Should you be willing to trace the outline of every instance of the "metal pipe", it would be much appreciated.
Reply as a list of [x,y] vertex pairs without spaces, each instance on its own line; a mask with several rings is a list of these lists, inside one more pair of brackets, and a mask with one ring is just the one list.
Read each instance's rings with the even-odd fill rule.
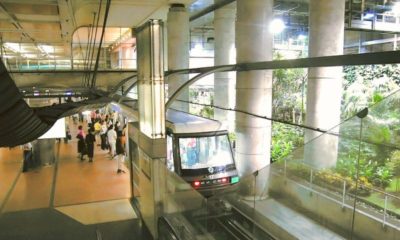
[[235,1],[236,0],[222,0],[208,7],[193,15],[189,18],[189,21],[193,21],[205,15],[229,4]]
[[343,187],[342,202],[342,208],[344,208],[345,202],[346,188],[346,181],[343,181]]
[[383,218],[383,227],[385,227],[386,223],[386,219],[387,205],[388,197],[385,193],[384,209]]

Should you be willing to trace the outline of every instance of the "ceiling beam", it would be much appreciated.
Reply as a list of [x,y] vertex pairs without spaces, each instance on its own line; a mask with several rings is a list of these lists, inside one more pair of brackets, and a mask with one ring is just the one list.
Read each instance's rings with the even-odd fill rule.
[[[46,23],[44,24],[48,23],[51,24],[55,23],[59,23],[61,21],[58,19],[50,20],[48,19],[44,20],[34,19],[36,20],[30,19],[18,19],[18,22],[23,23]],[[1,21],[5,21],[10,22],[10,19],[8,18],[3,18],[1,19],[0,20]]]
[[42,0],[38,1],[30,0],[1,0],[1,3],[11,3],[16,4],[14,3],[23,4],[40,5],[57,5],[57,0]]
[[67,42],[70,42],[72,38],[71,37],[74,30],[73,23],[73,16],[71,16],[69,9],[68,2],[64,0],[57,0],[58,3],[59,19],[61,27],[61,31],[63,40]]
[[16,15],[11,14],[6,8],[3,4],[3,2],[1,2],[0,5],[0,11],[2,11],[9,19],[14,26],[18,29],[22,30],[22,34],[27,38],[31,40],[32,42],[36,42],[35,41],[24,29],[20,24],[15,16]]

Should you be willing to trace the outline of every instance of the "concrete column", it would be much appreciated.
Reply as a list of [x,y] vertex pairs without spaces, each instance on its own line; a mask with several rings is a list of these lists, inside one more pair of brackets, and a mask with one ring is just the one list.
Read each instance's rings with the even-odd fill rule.
[[[272,20],[273,16],[273,0],[237,0],[237,7],[236,37],[237,59],[237,63],[261,61],[271,61],[273,52],[272,47],[273,35],[269,31],[269,24]],[[271,123],[272,122],[266,120],[257,118],[236,112],[236,134],[237,138],[236,151],[236,161],[239,172],[242,176],[247,175],[270,164]],[[272,96],[272,71],[263,71],[249,71],[237,72],[236,91],[236,108],[242,110],[264,116],[271,116]]]
[[[140,166],[138,186],[141,196],[138,200],[143,221],[148,228],[154,239],[158,239],[157,226],[158,217],[161,215],[161,207],[165,189],[162,187],[164,182],[162,173],[165,168],[166,147],[165,134],[165,99],[164,72],[163,25],[160,20],[151,20],[137,29],[138,69],[139,119],[139,132],[137,140],[139,149],[138,153]],[[138,132],[137,130],[132,132]]]
[[[307,99],[306,124],[307,125],[323,129],[329,129],[337,125],[340,121],[342,89],[342,67],[322,67],[318,68],[311,68],[308,72]],[[345,0],[332,1],[330,0],[310,0],[309,9],[310,15],[309,20],[310,24],[309,43],[309,56],[313,57],[335,55],[343,54]],[[336,162],[338,141],[336,136],[325,136],[314,141],[312,144],[306,145],[305,154],[305,160],[317,168],[334,166]],[[320,134],[316,132],[307,131],[305,137],[306,142]]]
[[[168,70],[184,69],[189,68],[189,45],[190,41],[189,36],[189,15],[187,10],[183,4],[172,4],[169,10],[167,18],[167,23],[168,45],[167,43],[168,51]],[[168,96],[171,96],[182,84],[188,80],[188,75],[174,75],[167,78],[168,88]],[[189,111],[189,104],[180,102],[173,103],[173,107],[183,111]],[[178,98],[179,99],[189,101],[189,91],[185,90]]]
[[[232,4],[214,11],[214,30],[215,34],[214,59],[214,65],[218,65],[235,64],[235,23],[236,13],[234,5]],[[232,72],[215,73],[214,90],[214,105],[233,108],[235,103],[235,74]],[[224,111],[226,110],[214,109],[214,118],[223,122],[228,120],[229,126],[233,125],[234,117],[234,112]]]

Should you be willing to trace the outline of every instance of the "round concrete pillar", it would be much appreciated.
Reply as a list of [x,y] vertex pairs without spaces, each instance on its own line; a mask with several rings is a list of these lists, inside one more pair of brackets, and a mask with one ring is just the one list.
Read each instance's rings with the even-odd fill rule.
[[[272,46],[273,36],[269,31],[269,25],[272,20],[273,14],[273,0],[237,0],[237,7],[236,38],[237,59],[237,63],[261,61],[267,61],[272,60],[273,52]],[[270,164],[271,123],[267,120],[257,118],[237,112],[236,115],[236,135],[237,139],[236,150],[236,161],[239,172],[242,176],[247,175]],[[264,116],[271,116],[272,96],[272,71],[261,70],[263,71],[249,71],[237,72],[236,89],[236,108],[242,110]]]
[[[323,129],[329,129],[340,123],[342,88],[342,67],[321,67],[319,68],[310,68],[308,72],[307,98],[306,125]],[[337,55],[343,54],[344,34],[344,22],[345,0],[332,1],[330,0],[310,0],[309,9],[310,14],[309,21],[310,25],[309,42],[309,57]],[[319,168],[332,166],[336,163],[338,139],[334,136],[325,136],[314,141],[305,148],[305,160],[312,165]],[[310,131],[306,131],[305,139],[306,143],[321,133]]]
[[[169,10],[167,18],[167,35],[168,63],[168,70],[185,69],[189,68],[189,45],[190,41],[189,36],[189,15],[187,10],[183,4],[172,4]],[[171,96],[182,84],[188,80],[188,75],[174,75],[167,78],[168,88],[168,96]],[[178,108],[180,110],[188,112],[189,108],[187,103],[177,102],[173,104],[174,108]],[[178,97],[178,99],[189,101],[189,91],[185,90]]]
[[[235,6],[232,4],[214,11],[214,30],[215,34],[214,39],[215,39],[214,54],[214,65],[220,65],[235,64],[235,21],[236,15]],[[214,103],[216,106],[220,106],[228,108],[233,108],[235,103],[235,74],[232,72],[215,73],[214,90]],[[233,127],[234,113],[224,110],[214,109],[214,118],[223,122],[228,121],[230,127]]]

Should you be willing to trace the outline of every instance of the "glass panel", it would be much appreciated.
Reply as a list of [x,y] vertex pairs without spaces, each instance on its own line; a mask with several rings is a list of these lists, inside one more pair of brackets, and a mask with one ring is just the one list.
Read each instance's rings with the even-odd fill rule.
[[[399,219],[400,213],[399,211],[400,195],[398,191],[399,165],[400,153],[399,155],[400,123],[400,111],[398,107],[400,103],[400,91],[398,91],[379,102],[370,108],[367,116],[362,120],[362,143],[360,152],[359,175],[359,182],[357,192],[360,192],[356,206],[358,210],[355,215],[354,230],[355,236],[366,238],[368,232],[375,231],[377,236],[389,239],[398,239],[400,223]],[[372,218],[366,216],[374,216]]]
[[229,164],[233,164],[233,158],[227,134],[219,136],[204,137],[188,138],[179,138],[179,148],[181,161],[181,165],[182,169],[196,169],[212,167],[224,166]]
[[173,138],[169,135],[167,135],[167,167],[172,173],[174,170],[174,161],[173,144]]

